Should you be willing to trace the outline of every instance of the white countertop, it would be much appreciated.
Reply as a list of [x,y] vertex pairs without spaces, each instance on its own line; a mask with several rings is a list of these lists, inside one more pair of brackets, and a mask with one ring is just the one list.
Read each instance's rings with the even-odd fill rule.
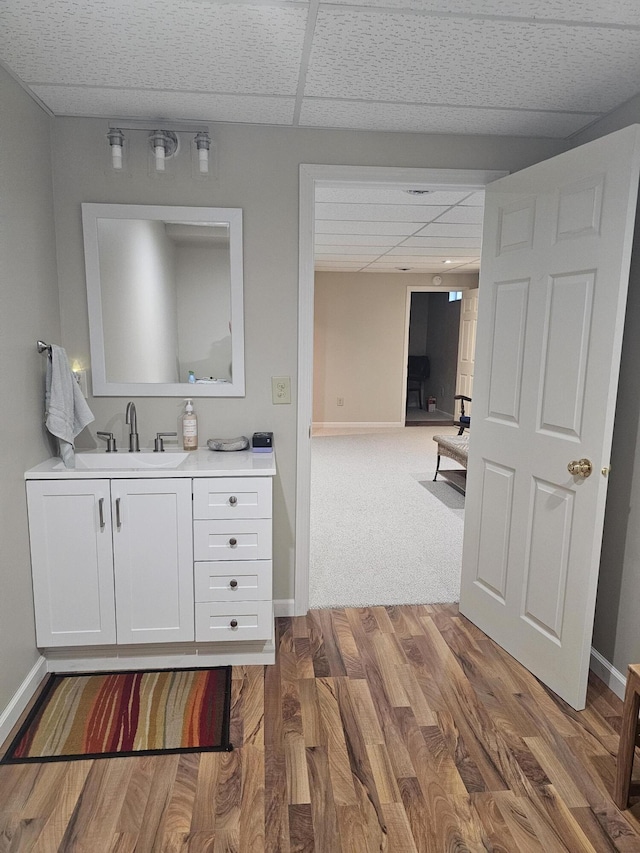
[[[112,479],[121,478],[134,479],[151,478],[243,476],[276,476],[275,453],[255,453],[250,450],[225,452],[212,451],[207,448],[200,448],[189,452],[187,458],[176,467],[108,467],[100,469],[80,467],[72,469],[65,468],[60,457],[55,457],[48,459],[25,472],[25,479],[47,480],[52,479]],[[110,460],[105,451],[95,451],[87,452],[77,451],[79,456],[101,457],[97,461],[108,466]],[[171,454],[180,452],[174,449],[166,449],[162,457],[168,462]],[[117,457],[127,457],[127,451],[119,451]],[[142,455],[148,454],[153,458],[151,451],[143,450]]]

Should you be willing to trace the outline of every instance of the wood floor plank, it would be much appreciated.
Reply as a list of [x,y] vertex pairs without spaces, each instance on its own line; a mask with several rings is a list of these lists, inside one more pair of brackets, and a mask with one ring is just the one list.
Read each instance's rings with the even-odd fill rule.
[[364,678],[364,673],[357,645],[344,610],[330,610],[331,621],[335,638],[346,673],[350,678],[357,679]]
[[289,806],[288,823],[290,827],[290,847],[291,853],[315,853],[316,849],[314,837],[314,831],[311,804],[293,804]]
[[329,772],[334,800],[337,805],[355,805],[357,801],[353,784],[350,763],[343,730],[340,711],[338,704],[335,683],[344,679],[317,679],[317,691],[322,733],[322,744],[326,748],[329,766]]
[[246,745],[242,752],[242,787],[239,811],[239,846],[241,851],[263,851],[265,846],[265,767],[264,750],[258,745]]
[[[235,666],[232,675],[232,752],[150,756],[0,767],[0,853],[294,853],[640,853],[640,801],[622,813],[612,802],[622,704],[596,676],[590,675],[586,711],[574,712],[460,614],[456,605],[413,605],[330,610],[276,620],[276,664],[267,667]],[[634,774],[640,781],[640,760]]]

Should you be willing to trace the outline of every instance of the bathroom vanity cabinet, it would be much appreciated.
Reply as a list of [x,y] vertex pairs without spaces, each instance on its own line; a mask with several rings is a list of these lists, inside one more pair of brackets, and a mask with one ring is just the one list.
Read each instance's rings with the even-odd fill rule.
[[37,644],[47,656],[63,663],[57,669],[106,668],[121,669],[151,660],[155,666],[189,665],[212,665],[224,662],[271,663],[273,640],[272,563],[272,477],[275,472],[273,459],[256,459],[248,452],[221,455],[199,450],[174,469],[65,470],[56,465],[60,460],[50,460],[26,473]]

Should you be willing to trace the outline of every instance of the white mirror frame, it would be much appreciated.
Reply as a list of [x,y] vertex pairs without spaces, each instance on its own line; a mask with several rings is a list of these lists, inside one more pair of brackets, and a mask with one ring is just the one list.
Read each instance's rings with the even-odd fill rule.
[[[82,215],[90,340],[92,387],[93,396],[164,396],[189,397],[241,397],[245,395],[243,287],[243,257],[242,210],[238,208],[224,208],[82,203]],[[232,382],[220,384],[108,382],[106,372],[97,219],[137,219],[179,222],[229,222],[232,349]]]

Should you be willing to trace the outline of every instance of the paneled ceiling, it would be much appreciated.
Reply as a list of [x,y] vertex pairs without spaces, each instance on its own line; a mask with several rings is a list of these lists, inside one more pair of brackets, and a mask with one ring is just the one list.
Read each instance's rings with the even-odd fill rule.
[[[147,0],[4,0],[0,4],[0,62],[52,115],[175,121],[232,122],[298,127],[464,134],[489,134],[568,138],[640,92],[640,0],[361,0],[357,4],[348,0],[176,0],[165,4]],[[324,190],[318,201],[318,261],[320,268],[387,269],[422,263],[427,272],[451,259],[456,269],[474,269],[479,252],[481,198],[453,194],[410,197],[398,190],[364,189],[357,198],[341,190]]]
[[458,190],[452,191],[402,186],[319,187],[316,191],[315,267],[317,271],[333,271],[415,273],[477,272],[479,268],[484,192]]
[[372,0],[323,2],[292,0],[117,0],[2,0],[0,7],[0,59],[56,115],[262,123],[276,125],[442,133],[530,135],[565,138],[640,92],[640,20],[638,0]]

